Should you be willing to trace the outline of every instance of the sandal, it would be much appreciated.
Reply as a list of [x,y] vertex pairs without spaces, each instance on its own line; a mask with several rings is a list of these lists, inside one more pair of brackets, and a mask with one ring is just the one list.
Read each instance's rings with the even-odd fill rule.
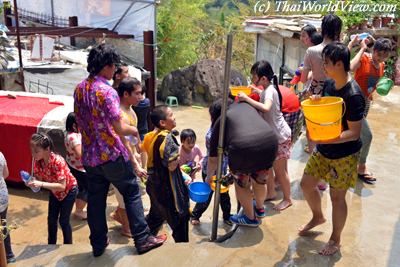
[[340,251],[340,245],[336,245],[334,241],[331,240],[326,243],[318,253],[321,255],[325,256],[329,256],[333,255],[338,252]]
[[375,184],[376,180],[376,178],[374,178],[372,173],[366,173],[364,174],[358,174],[358,178],[364,182],[364,183],[371,184]]

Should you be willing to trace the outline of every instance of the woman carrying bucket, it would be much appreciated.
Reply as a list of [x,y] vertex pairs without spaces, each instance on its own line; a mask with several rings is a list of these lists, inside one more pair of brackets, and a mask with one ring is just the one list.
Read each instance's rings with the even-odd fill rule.
[[[252,81],[256,86],[262,85],[264,89],[261,94],[260,102],[254,100],[243,93],[239,93],[238,96],[240,101],[247,102],[261,112],[264,120],[268,122],[278,139],[278,151],[273,166],[273,170],[279,182],[280,182],[283,194],[283,200],[273,208],[276,210],[281,211],[291,206],[292,202],[290,194],[290,180],[288,174],[288,169],[287,162],[290,157],[291,137],[291,130],[284,118],[282,112],[282,96],[278,86],[277,78],[273,71],[269,62],[262,60],[254,64],[251,69]],[[274,179],[268,179],[267,190],[274,190]],[[272,170],[271,168],[269,171],[269,177],[273,177]]]
[[[361,90],[349,73],[350,67],[350,53],[347,47],[340,43],[334,42],[326,46],[323,50],[324,69],[328,77],[334,79],[325,81],[323,89],[324,96],[332,96],[328,99],[324,97],[317,101],[304,100],[302,104],[308,128],[319,126],[318,130],[309,131],[311,139],[317,143],[316,149],[309,158],[300,184],[305,198],[312,212],[312,219],[299,229],[299,235],[304,235],[310,230],[326,221],[321,209],[321,197],[316,187],[321,177],[330,184],[330,193],[332,205],[332,215],[333,229],[329,240],[319,252],[322,256],[332,255],[339,251],[342,231],[346,222],[347,214],[346,193],[349,187],[354,187],[357,179],[357,171],[358,153],[362,146],[360,138],[361,126],[364,114],[365,101]],[[309,118],[315,114],[319,114],[318,118]],[[309,109],[314,106],[314,111],[309,112]],[[333,135],[326,137],[326,132]],[[345,109],[342,110],[343,101]],[[337,100],[331,102],[332,98]]]
[[[368,114],[372,99],[372,94],[377,88],[378,80],[384,75],[384,62],[388,59],[390,51],[392,50],[391,41],[386,38],[380,38],[375,41],[372,53],[367,53],[369,39],[365,38],[360,43],[361,48],[354,58],[351,61],[350,69],[355,72],[355,78],[365,96],[365,117],[362,123],[361,138],[363,145],[360,153],[360,157],[358,165],[358,178],[369,184],[375,184],[376,178],[367,170],[366,161],[372,140],[372,133],[366,118]],[[359,40],[358,36],[349,43],[348,48],[351,49]],[[387,94],[391,87],[388,87],[384,94]]]

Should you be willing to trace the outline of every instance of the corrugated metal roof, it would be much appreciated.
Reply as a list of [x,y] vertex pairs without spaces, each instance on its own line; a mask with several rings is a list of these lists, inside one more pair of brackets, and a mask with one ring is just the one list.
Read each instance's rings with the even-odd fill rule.
[[244,23],[245,32],[254,33],[262,33],[275,32],[285,37],[292,37],[294,33],[300,33],[301,29],[304,25],[310,24],[314,26],[319,30],[321,26],[322,15],[275,15],[259,17],[254,17],[246,19]]

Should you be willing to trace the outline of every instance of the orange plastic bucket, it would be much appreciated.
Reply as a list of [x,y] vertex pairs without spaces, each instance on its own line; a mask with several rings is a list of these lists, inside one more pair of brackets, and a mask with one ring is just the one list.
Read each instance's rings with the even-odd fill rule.
[[301,104],[306,121],[306,125],[309,135],[312,140],[321,141],[333,139],[339,137],[341,133],[342,129],[341,121],[344,113],[343,106],[343,99],[339,97],[323,97],[317,101],[313,101],[309,99],[302,101]]
[[239,92],[242,92],[246,94],[246,95],[250,95],[252,90],[251,89],[250,87],[244,86],[233,86],[235,87],[230,87],[231,94],[234,96],[237,96]]

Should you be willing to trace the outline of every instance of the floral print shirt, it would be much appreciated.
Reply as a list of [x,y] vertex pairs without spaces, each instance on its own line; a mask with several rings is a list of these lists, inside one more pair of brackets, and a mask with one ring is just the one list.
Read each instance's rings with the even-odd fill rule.
[[77,182],[75,178],[71,173],[70,170],[63,157],[52,152],[50,153],[49,163],[44,167],[43,160],[35,161],[34,164],[34,176],[40,180],[44,182],[53,183],[63,183],[65,180],[66,187],[64,191],[52,191],[53,195],[60,201],[62,201],[73,187],[77,186]]
[[76,88],[74,94],[74,110],[78,124],[81,130],[83,152],[82,161],[83,165],[95,167],[109,161],[114,161],[122,155],[127,162],[129,159],[128,152],[121,141],[119,137],[115,132],[112,125],[113,122],[121,119],[120,102],[117,92],[108,84],[106,79],[102,77],[97,76],[94,78],[88,78],[81,82]]

